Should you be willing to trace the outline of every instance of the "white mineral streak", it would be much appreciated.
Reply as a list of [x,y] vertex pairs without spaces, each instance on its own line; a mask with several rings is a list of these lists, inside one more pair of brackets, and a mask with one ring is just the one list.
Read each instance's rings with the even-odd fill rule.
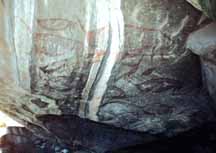
[[[61,113],[55,101],[45,97],[44,96],[34,95],[29,91],[29,84],[28,79],[29,75],[22,72],[29,70],[29,66],[24,64],[26,64],[29,62],[30,56],[30,47],[27,43],[31,44],[31,41],[28,39],[27,32],[24,30],[25,28],[20,25],[15,28],[12,27],[14,22],[12,18],[13,9],[12,1],[5,1],[4,5],[1,0],[0,5],[0,64],[0,109],[8,114],[21,121],[37,122],[36,117],[38,115],[43,115],[48,113],[51,114],[59,114]],[[32,5],[31,1],[20,1],[20,3],[23,2],[23,4],[20,12],[24,11],[23,16],[27,16],[30,10],[26,9]],[[47,104],[47,108],[42,108],[32,102],[32,100],[37,100],[39,99]],[[27,82],[27,84],[20,85],[20,82],[23,78],[23,82]],[[14,43],[14,39],[20,39],[20,41]],[[16,36],[13,40],[13,33]],[[15,51],[15,49],[18,49],[18,52]],[[18,69],[21,73],[18,74]],[[18,76],[22,73],[21,77]],[[17,11],[14,9],[14,13]],[[30,22],[31,18],[28,19]],[[21,80],[17,79],[21,78]],[[25,86],[27,89],[26,91]],[[4,14],[7,13],[7,15]],[[18,17],[17,20],[18,23]]]
[[[16,0],[14,1],[4,1],[4,5],[1,0],[0,7],[0,25],[1,30],[0,35],[0,52],[1,50],[0,59],[0,105],[0,109],[10,115],[17,119],[21,120],[25,120],[31,122],[35,120],[36,114],[47,114],[47,109],[45,112],[36,105],[32,106],[31,99],[37,98],[30,94],[30,81],[29,66],[30,52],[32,47],[30,38],[31,34],[30,23],[31,13],[32,5],[31,1],[22,1]],[[27,110],[20,110],[21,107],[25,107]],[[52,100],[51,105],[55,104]],[[28,21],[24,20],[30,20]]]
[[[21,120],[32,122],[37,122],[35,116],[46,114],[62,114],[55,101],[40,95],[44,93],[47,88],[43,88],[45,83],[60,75],[66,77],[70,77],[71,72],[75,69],[75,65],[79,65],[76,73],[83,73],[86,65],[84,61],[89,60],[89,55],[93,53],[92,63],[85,88],[82,92],[82,98],[80,106],[80,116],[84,114],[91,119],[97,120],[97,116],[98,108],[104,95],[111,72],[123,45],[124,29],[124,21],[121,9],[121,0],[87,0],[83,1],[71,0],[64,0],[64,3],[58,0],[10,0],[6,1],[1,1],[0,18],[0,23],[5,26],[0,26],[0,48],[1,52],[0,57],[0,100],[1,110]],[[39,79],[46,74],[38,73],[41,67],[45,67],[48,69],[56,69],[57,72],[52,73],[52,76],[48,76],[47,80]],[[30,100],[40,99],[48,105],[42,108]],[[37,82],[37,93],[32,94],[31,87],[35,77]],[[66,66],[64,66],[62,71],[53,63],[58,63],[67,60]],[[58,80],[51,82],[52,87],[61,88],[62,84]],[[55,92],[51,95],[58,99],[62,94]],[[87,104],[89,107],[89,114],[85,114]],[[33,66],[36,72],[31,72]],[[76,6],[72,10],[70,6]]]
[[14,18],[14,40],[15,50],[17,58],[17,63],[19,75],[19,85],[23,88],[30,91],[30,80],[31,80],[29,71],[30,67],[31,54],[33,43],[33,31],[35,12],[35,0],[24,0],[26,1],[20,0],[14,0],[13,4],[14,10],[13,8]]
[[111,74],[111,72],[119,54],[122,48],[123,43],[124,25],[123,15],[121,9],[121,0],[117,0],[110,2],[110,15],[109,19],[110,23],[110,48],[106,51],[108,52],[104,66],[102,71],[104,71],[96,84],[95,91],[94,91],[92,99],[89,102],[89,118],[96,121],[98,120],[97,115],[98,110],[104,94],[107,87],[107,83]]
[[[109,23],[109,5],[108,1],[102,1],[92,0],[87,2],[86,12],[86,16],[85,31],[91,31],[94,29],[100,29],[104,28],[103,33],[96,33],[96,48],[92,48],[94,49],[94,57],[93,61],[87,82],[82,94],[83,100],[80,105],[80,116],[84,117],[85,115],[85,110],[90,92],[96,79],[104,58],[109,46],[109,36],[110,38],[109,31],[110,30]],[[89,38],[88,33],[86,33],[85,40],[84,54],[87,54],[91,48],[89,44]]]

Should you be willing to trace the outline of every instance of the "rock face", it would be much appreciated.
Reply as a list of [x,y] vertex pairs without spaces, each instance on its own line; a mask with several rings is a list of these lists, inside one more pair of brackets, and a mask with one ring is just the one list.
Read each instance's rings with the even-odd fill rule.
[[[134,146],[130,146],[125,148],[121,148],[117,150],[109,152],[110,153],[169,153],[180,153],[184,152],[185,153],[215,153],[216,149],[215,145],[216,139],[216,129],[215,124],[208,124],[207,126],[205,125],[202,127],[191,130],[171,138],[165,138],[160,141],[156,141],[149,143]],[[3,153],[36,153],[92,153],[96,153],[92,149],[80,147],[78,143],[73,145],[72,149],[60,143],[42,139],[36,137],[30,132],[24,128],[16,127],[10,127],[8,130],[8,134],[2,138]],[[98,143],[98,147],[104,147],[104,143],[108,143],[104,140]],[[60,121],[64,121],[63,124],[66,125],[65,119],[69,121],[68,119],[64,118],[64,119]],[[107,148],[113,147],[113,145],[108,145]],[[102,130],[101,133],[107,135]],[[122,142],[127,139],[119,141]],[[131,136],[130,134],[126,133]],[[109,140],[113,141],[112,139]],[[1,143],[0,146],[1,149]],[[178,145],[181,144],[181,146]]]
[[214,52],[216,48],[216,33],[215,29],[216,27],[216,23],[212,23],[199,30],[190,35],[187,42],[187,48],[188,48],[194,52],[192,53],[194,53],[201,56],[210,53]]
[[[41,119],[47,128],[49,128],[51,132],[55,134],[50,140],[45,139],[41,139],[26,129],[17,127],[8,127],[8,134],[1,138],[0,148],[11,150],[3,153],[36,153],[65,153],[61,150],[67,149],[69,153],[82,151],[86,151],[86,153],[100,153],[119,149],[124,148],[130,146],[142,144],[146,142],[151,142],[153,137],[149,135],[131,131],[128,131],[109,126],[96,123],[83,119],[81,119],[75,116],[54,116],[50,115],[42,118]],[[76,132],[76,135],[73,133]],[[53,125],[55,122],[55,126]]]
[[206,15],[211,18],[215,20],[216,18],[216,1],[214,0],[186,0],[189,2],[198,9],[204,12],[205,14]]
[[214,49],[214,52],[209,53],[201,58],[202,60],[202,67],[204,74],[203,73],[205,80],[206,84],[210,94],[214,100],[215,104],[216,102],[216,77],[215,79],[216,71],[216,52]]
[[[206,93],[202,91],[202,82],[199,58],[184,47],[189,34],[197,29],[201,14],[184,0],[114,0],[86,0],[82,1],[72,0],[64,0],[64,4],[58,0],[15,0],[13,1],[1,1],[0,22],[2,26],[0,31],[1,55],[2,62],[0,72],[0,109],[14,117],[39,136],[49,138],[56,136],[59,141],[68,140],[70,144],[76,142],[78,137],[84,147],[89,147],[102,152],[109,146],[113,135],[117,134],[120,138],[124,137],[129,139],[124,131],[119,131],[116,127],[149,135],[155,135],[172,136],[212,120],[214,116],[209,103],[210,99]],[[108,132],[108,139],[104,147],[94,148],[95,144],[88,144],[90,134],[100,135],[99,131],[103,128],[103,123],[110,127],[115,127],[115,132]],[[66,128],[67,134],[59,134],[65,122],[70,122],[74,122],[74,127]],[[141,141],[139,136],[124,144],[135,144]],[[91,131],[92,120],[99,124],[95,130]],[[99,143],[103,137],[96,137],[94,142]],[[71,128],[78,132],[70,133]],[[90,130],[86,135],[82,133]],[[71,116],[65,119],[64,115]],[[68,135],[74,138],[69,140]],[[90,119],[89,121],[80,118]],[[82,137],[78,136],[79,132]]]
[[203,28],[191,34],[187,42],[187,47],[193,51],[193,52],[201,57],[203,74],[204,80],[211,95],[215,101],[216,103],[216,77],[215,79],[216,73],[216,33],[215,29],[216,27],[216,23],[211,23]]
[[[184,44],[189,33],[195,29],[199,16],[192,8],[183,1],[164,1],[160,3],[159,1],[137,1],[132,4],[131,1],[124,1],[122,8],[125,16],[125,37],[124,49],[112,72],[104,98],[100,107],[98,115],[99,121],[119,127],[140,131],[150,132],[155,134],[160,133],[173,134],[191,127],[192,124],[197,125],[196,116],[203,113],[200,104],[205,101],[205,96],[200,94],[199,90],[201,83],[201,76],[198,59],[184,48]],[[139,16],[133,15],[138,12]],[[135,21],[134,17],[137,17]]]

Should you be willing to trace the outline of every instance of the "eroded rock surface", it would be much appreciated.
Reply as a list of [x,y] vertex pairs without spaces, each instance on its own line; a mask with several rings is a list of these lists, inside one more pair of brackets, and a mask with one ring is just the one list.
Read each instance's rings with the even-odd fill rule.
[[216,29],[216,23],[212,23],[191,34],[188,39],[187,44],[187,48],[188,48],[194,53],[201,56],[210,53],[214,52],[216,48],[216,32],[215,27]]
[[214,0],[186,0],[189,2],[198,9],[204,12],[204,14],[211,18],[212,19],[216,20],[216,1]]
[[214,22],[197,31],[191,34],[189,38],[188,37],[187,47],[193,51],[196,54],[200,56],[202,64],[203,76],[204,80],[209,91],[209,92],[215,101],[216,101],[216,56],[216,23]]
[[[137,144],[141,140],[146,142],[152,140],[138,134],[134,137],[120,132],[118,128],[149,135],[155,135],[171,136],[201,125],[206,122],[214,120],[214,114],[209,104],[210,100],[207,93],[202,90],[202,79],[199,58],[186,49],[185,44],[189,34],[197,29],[202,14],[184,0],[114,0],[86,0],[82,1],[72,0],[64,0],[64,4],[58,0],[16,0],[12,1],[1,1],[0,22],[2,26],[0,31],[1,57],[4,66],[0,70],[0,109],[14,117],[39,136],[50,139],[54,136],[58,140],[71,144],[78,142],[83,147],[92,148],[99,152],[109,149],[117,149],[111,141],[116,139],[118,146]],[[104,133],[99,132],[104,126],[115,127],[110,132],[106,127]],[[104,137],[108,138],[104,145],[96,146]],[[92,129],[93,120],[97,122],[98,126]],[[64,122],[71,122],[70,126],[63,127]],[[90,139],[97,138],[92,143]],[[70,115],[69,119],[63,116]]]
[[[198,57],[197,57],[185,49],[185,42],[190,32],[194,31],[200,16],[192,7],[183,1],[165,1],[161,2],[157,1],[136,1],[133,6],[130,1],[124,1],[123,6],[124,15],[128,17],[125,20],[125,46],[121,56],[115,66],[108,84],[108,88],[105,95],[99,110],[98,116],[100,121],[109,124],[134,130],[143,131],[147,131],[153,133],[164,133],[169,134],[179,132],[196,125],[201,124],[196,121],[195,116],[203,114],[200,104],[208,103],[205,96],[199,91],[202,83]],[[140,9],[139,17],[136,21],[132,12],[137,13]],[[205,113],[209,114],[210,110]]]
[[[216,139],[216,129],[214,123],[208,123],[208,125],[203,125],[202,127],[193,129],[174,137],[170,138],[166,138],[148,143],[136,145],[137,146],[131,146],[113,151],[108,151],[105,153],[165,153],[183,153],[181,152],[188,153],[215,153],[216,149],[215,145]],[[4,144],[1,146],[0,144],[0,148],[3,147],[3,153],[44,153],[96,153],[93,149],[88,148],[84,148],[78,145],[67,145],[60,143],[38,138],[31,133],[25,128],[13,127],[8,128],[9,133],[1,139]],[[62,122],[65,126],[71,122]],[[104,144],[104,139],[98,144]],[[112,146],[108,146],[107,149],[111,147]],[[13,145],[7,145],[11,143]],[[21,148],[23,150],[17,150]],[[25,141],[28,140],[28,142]],[[61,121],[63,120],[58,120]]]
[[215,51],[208,54],[201,58],[202,60],[202,66],[204,74],[203,73],[205,81],[210,94],[216,103],[216,77],[215,79],[216,71],[216,50],[213,50]]
[[[41,139],[26,129],[17,127],[8,127],[8,134],[1,138],[1,143],[0,148],[3,148],[12,150],[4,153],[14,153],[13,150],[17,153],[36,153],[64,153],[62,150],[65,148],[70,153],[82,151],[90,153],[102,153],[119,149],[124,148],[130,146],[142,144],[148,142],[155,140],[155,139],[152,135],[137,132],[120,129],[110,126],[93,122],[74,116],[53,116],[49,115],[40,118],[40,119],[53,135],[52,139]],[[60,147],[60,148],[56,150],[56,147]]]

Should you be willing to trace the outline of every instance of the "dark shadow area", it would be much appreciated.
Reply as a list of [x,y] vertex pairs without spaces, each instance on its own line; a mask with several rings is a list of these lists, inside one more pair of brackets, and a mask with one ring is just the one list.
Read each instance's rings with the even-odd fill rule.
[[154,142],[147,144],[139,145],[127,148],[126,148],[112,152],[113,153],[215,153],[216,151],[216,123],[208,123],[199,128],[193,129],[189,131],[172,138],[166,139],[162,139],[159,141]]
[[[130,147],[119,149],[115,151],[106,151],[106,153],[216,153],[216,123],[209,123],[202,126],[203,127],[196,128],[171,138],[165,138],[162,136],[158,136],[159,140],[150,142],[145,142],[145,144],[137,145]],[[24,128],[18,127],[9,127],[9,134],[1,138],[1,148],[3,148],[3,153],[100,153],[105,152],[95,147],[93,151],[92,149],[86,148],[79,144],[79,142],[73,144],[66,144],[59,142],[52,141],[39,138],[35,136],[30,132]],[[110,145],[110,149],[114,146],[118,145],[118,142],[121,142],[121,140],[116,141],[115,139],[121,138],[122,142],[126,140],[131,143],[130,136],[133,140],[134,135],[129,132],[125,138],[118,135],[118,130],[110,133],[109,131],[115,130],[117,129],[111,129],[106,132],[102,129],[101,131],[94,131],[97,133],[103,133],[108,136],[104,140],[100,139],[100,145],[105,144]],[[88,135],[91,139],[85,140],[94,144],[97,139],[99,145],[99,138],[92,133],[92,135]],[[72,135],[79,137],[80,132],[79,130],[73,132],[76,134]],[[88,138],[87,135],[83,135],[82,134],[82,138]],[[125,132],[124,130],[119,129],[120,131]],[[96,130],[94,126],[92,130]],[[90,134],[87,130],[86,134]],[[108,150],[109,146],[105,146]],[[113,141],[113,144],[110,142]],[[67,136],[70,137],[70,135]]]

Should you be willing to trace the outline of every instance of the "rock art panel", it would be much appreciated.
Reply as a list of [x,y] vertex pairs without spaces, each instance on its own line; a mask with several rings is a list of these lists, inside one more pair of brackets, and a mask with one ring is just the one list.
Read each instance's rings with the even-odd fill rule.
[[[111,77],[108,83],[108,87],[100,106],[98,114],[99,121],[119,127],[140,131],[146,131],[152,133],[161,133],[172,134],[178,131],[183,131],[191,126],[193,114],[203,114],[199,110],[198,101],[207,96],[200,94],[199,90],[201,83],[201,75],[198,57],[194,55],[185,48],[185,43],[190,33],[194,31],[200,18],[200,14],[184,1],[165,1],[149,0],[141,1],[138,0],[134,1],[122,1],[122,9],[125,20],[124,48],[120,55],[119,59],[112,72]],[[174,126],[173,128],[168,128]]]
[[[13,1],[5,1],[0,3],[2,8],[0,21],[4,26],[1,30],[1,51],[0,56],[1,62],[6,62],[1,65],[0,96],[0,109],[9,114],[21,122],[27,127],[42,137],[50,137],[54,135],[57,139],[64,140],[56,132],[62,127],[60,126],[53,130],[56,124],[53,120],[48,120],[49,127],[45,126],[41,118],[46,120],[49,115],[71,116],[75,115],[77,122],[73,122],[75,127],[79,124],[80,118],[85,118],[89,121],[86,126],[96,120],[99,127],[103,124],[129,130],[152,134],[160,134],[171,136],[190,129],[201,124],[212,120],[213,114],[209,104],[209,97],[202,89],[202,82],[199,58],[186,49],[186,41],[190,33],[198,29],[197,25],[202,14],[184,0],[114,0],[85,0],[81,1],[73,0],[64,0],[64,4],[58,0],[15,0]],[[8,16],[3,15],[8,12]]]

